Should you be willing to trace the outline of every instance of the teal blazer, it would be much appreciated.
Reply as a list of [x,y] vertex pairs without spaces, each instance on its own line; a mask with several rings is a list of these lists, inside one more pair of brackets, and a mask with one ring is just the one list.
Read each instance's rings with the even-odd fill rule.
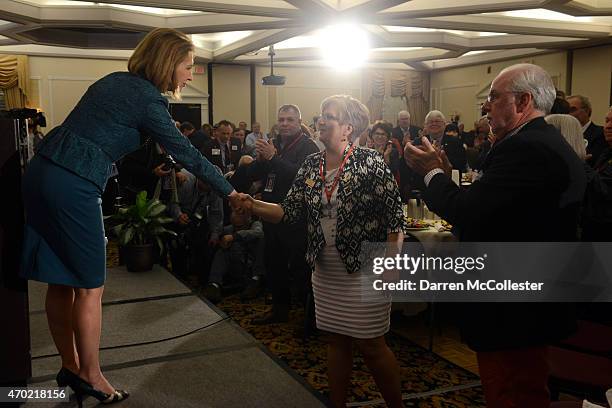
[[91,85],[73,110],[62,124],[50,131],[39,145],[38,153],[59,165],[94,183],[103,190],[110,174],[111,164],[141,146],[141,135],[148,137],[158,143],[181,164],[197,177],[207,182],[224,198],[232,192],[233,188],[215,168],[178,130],[168,111],[168,101],[150,81],[127,72],[116,72],[108,75]]

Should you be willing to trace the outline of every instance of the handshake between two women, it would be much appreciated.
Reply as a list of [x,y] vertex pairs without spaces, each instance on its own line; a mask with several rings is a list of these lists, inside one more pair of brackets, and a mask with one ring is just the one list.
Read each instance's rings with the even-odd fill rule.
[[258,216],[264,221],[272,223],[279,223],[282,219],[284,215],[284,211],[280,205],[274,203],[270,203],[254,199],[253,197],[248,194],[235,192],[234,192],[228,197],[233,211],[237,211],[241,213],[245,213]]

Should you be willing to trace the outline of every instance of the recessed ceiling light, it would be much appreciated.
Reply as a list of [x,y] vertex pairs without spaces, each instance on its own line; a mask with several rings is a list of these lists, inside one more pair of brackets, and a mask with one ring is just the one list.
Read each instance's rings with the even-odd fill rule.
[[367,59],[370,49],[368,36],[365,31],[355,24],[341,24],[330,26],[323,30],[320,47],[323,54],[323,58],[327,65],[339,70],[348,70],[360,67],[364,64]]

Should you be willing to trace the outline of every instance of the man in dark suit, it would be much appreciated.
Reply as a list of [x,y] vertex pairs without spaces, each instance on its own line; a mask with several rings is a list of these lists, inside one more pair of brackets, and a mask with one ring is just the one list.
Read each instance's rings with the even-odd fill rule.
[[[301,114],[297,105],[284,105],[279,108],[278,117],[279,136],[273,141],[257,139],[255,143],[256,161],[247,167],[247,173],[252,181],[263,181],[262,199],[267,202],[279,203],[283,201],[287,194],[299,169],[308,155],[320,151],[310,137],[303,133],[301,126]],[[275,224],[264,222],[265,260],[273,298],[272,309],[267,313],[253,320],[253,324],[268,324],[288,321],[291,298],[290,281],[291,277],[298,281],[305,297],[311,270],[305,260],[304,254],[306,249],[306,222],[289,225],[283,223]]]
[[595,124],[591,121],[592,107],[588,98],[581,95],[572,95],[567,98],[570,108],[569,114],[577,118],[582,126],[584,138],[588,141],[586,152],[592,156],[586,161],[592,166],[596,163],[601,153],[607,149],[607,144],[604,137],[603,127]]
[[[461,241],[524,242],[554,242],[575,240],[579,209],[586,183],[583,164],[561,135],[542,118],[550,109],[556,96],[551,77],[540,67],[529,64],[519,64],[504,69],[493,81],[484,109],[496,140],[484,163],[482,177],[466,190],[458,188],[445,173],[448,167],[439,153],[424,138],[422,150],[408,143],[405,150],[405,159],[416,172],[422,175],[427,186],[423,196],[429,208],[457,227]],[[476,352],[487,406],[499,408],[520,407],[549,408],[547,346],[568,335],[574,328],[570,305],[547,303],[503,303],[485,304],[471,303],[463,307],[460,322],[464,338]],[[537,225],[537,228],[524,228],[524,225]]]
[[446,126],[446,118],[439,110],[433,110],[428,113],[425,118],[425,124],[422,135],[427,136],[430,142],[444,150],[452,165],[453,169],[459,170],[461,172],[465,172],[466,162],[467,162],[465,150],[460,140],[456,137],[450,136],[445,133]]
[[392,133],[392,137],[396,138],[403,147],[405,143],[404,141],[408,136],[412,141],[419,136],[419,132],[421,128],[411,125],[411,117],[408,111],[403,110],[398,113],[397,127],[393,128]]
[[[205,134],[203,128],[196,130],[190,122],[183,122],[179,128],[184,135],[187,136],[193,146],[197,148],[203,155],[203,148],[206,143],[212,139]],[[185,125],[185,131],[183,130]],[[191,127],[188,126],[191,125]]]
[[[430,142],[444,150],[452,165],[452,168],[464,172],[466,171],[467,157],[464,146],[459,139],[445,134],[446,120],[445,116],[439,110],[433,110],[426,115],[424,127],[422,131],[422,135],[427,137]],[[414,172],[404,163],[400,163],[399,169],[400,175],[400,190],[404,200],[415,197],[416,191],[422,191],[425,187],[422,181],[422,177]],[[410,136],[410,140],[417,144],[416,140]]]
[[203,155],[213,164],[219,167],[224,174],[236,168],[241,155],[239,139],[232,137],[234,126],[232,123],[226,120],[221,120],[215,127],[213,131],[214,137],[203,145]]

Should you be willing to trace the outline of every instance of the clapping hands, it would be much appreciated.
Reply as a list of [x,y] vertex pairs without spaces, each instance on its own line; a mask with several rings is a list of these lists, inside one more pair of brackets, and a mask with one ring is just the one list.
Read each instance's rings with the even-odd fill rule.
[[435,168],[441,168],[446,174],[450,176],[452,170],[452,166],[445,152],[438,146],[434,147],[426,137],[422,137],[421,140],[422,144],[419,146],[415,146],[409,141],[405,144],[404,157],[407,165],[420,175],[423,176]]
[[269,161],[276,153],[276,149],[270,141],[266,141],[262,139],[258,139],[255,143],[255,147],[256,155],[258,160],[262,160]]

